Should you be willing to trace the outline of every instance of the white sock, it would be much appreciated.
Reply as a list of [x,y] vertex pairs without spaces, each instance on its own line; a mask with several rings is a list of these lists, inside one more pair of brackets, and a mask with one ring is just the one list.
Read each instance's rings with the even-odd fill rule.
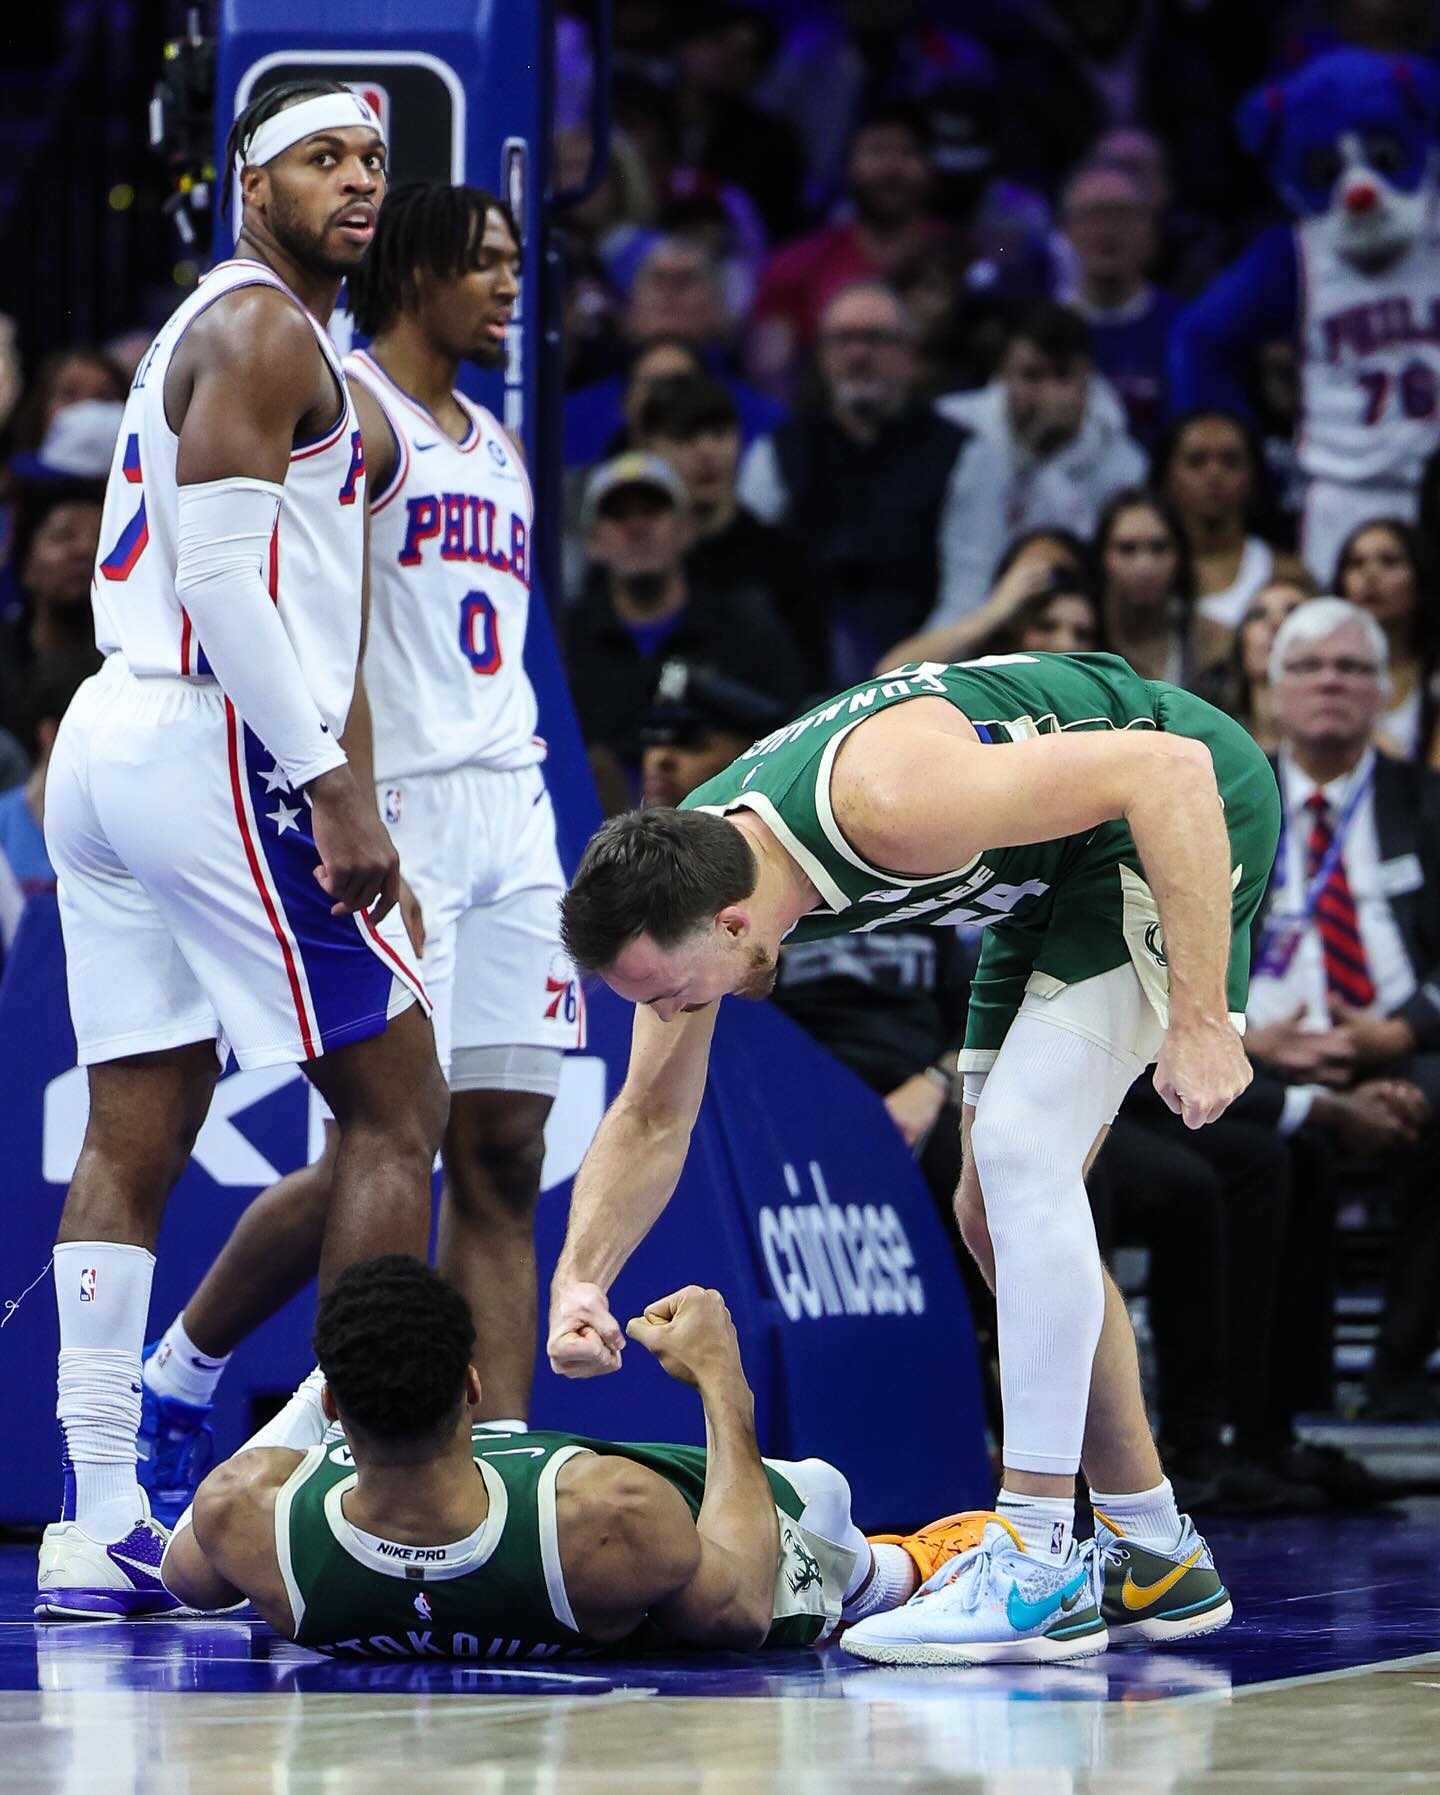
[[136,1438],[141,1412],[140,1352],[143,1344],[155,1260],[151,1252],[140,1247],[103,1242],[66,1242],[55,1246],[54,1269],[60,1336],[56,1407],[76,1481],[75,1521],[93,1538],[109,1543],[120,1539],[138,1523],[145,1511],[136,1475]]
[[996,1502],[996,1511],[1016,1529],[1028,1553],[1063,1561],[1068,1556],[1073,1535],[1075,1498],[1045,1498],[1016,1493],[1002,1487]]
[[317,1365],[301,1383],[281,1410],[267,1422],[238,1449],[243,1451],[255,1448],[286,1448],[304,1451],[325,1440],[329,1424],[323,1408],[321,1396],[325,1381],[322,1371]]
[[1112,1526],[1113,1531],[1142,1545],[1164,1553],[1175,1546],[1180,1536],[1182,1523],[1169,1479],[1163,1479],[1159,1485],[1141,1492],[1126,1494],[1107,1494],[1091,1490],[1091,1504],[1097,1518]]
[[919,1584],[919,1571],[914,1561],[902,1547],[888,1543],[869,1544],[870,1558],[869,1566],[857,1553],[857,1564],[842,1605],[841,1620],[847,1624],[896,1608],[909,1599]]
[[198,1407],[209,1405],[230,1357],[211,1358],[201,1352],[185,1331],[183,1311],[170,1325],[154,1353],[143,1365],[143,1380],[155,1395]]

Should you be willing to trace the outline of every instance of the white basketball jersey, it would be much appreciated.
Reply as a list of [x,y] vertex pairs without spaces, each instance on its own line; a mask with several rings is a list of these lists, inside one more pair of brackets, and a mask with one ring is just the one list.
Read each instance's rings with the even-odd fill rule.
[[178,530],[177,439],[165,417],[164,385],[172,358],[188,326],[211,305],[239,287],[271,285],[292,299],[310,323],[339,389],[341,413],[322,437],[293,446],[275,530],[263,573],[316,704],[335,734],[342,734],[353,695],[362,617],[365,482],[361,436],[338,356],[323,329],[273,271],[257,261],[235,260],[220,264],[166,322],[141,362],[127,399],[104,502],[100,551],[92,587],[97,643],[103,653],[121,652],[134,675],[213,679],[202,645],[175,593]]
[[508,770],[543,760],[545,746],[536,738],[537,702],[523,663],[530,591],[530,536],[534,509],[528,477],[510,439],[489,412],[454,394],[469,423],[469,434],[457,444],[426,409],[395,384],[372,357],[361,350],[346,357],[346,371],[374,396],[394,432],[399,461],[388,485],[371,493],[370,618],[364,673],[373,717],[375,774],[377,782],[474,764]]
[[1309,476],[1348,483],[1389,482],[1412,485],[1440,440],[1440,230],[1432,217],[1415,243],[1397,263],[1377,275],[1361,274],[1338,254],[1326,219],[1303,220],[1296,228],[1300,262],[1303,413],[1298,449],[1299,463]]

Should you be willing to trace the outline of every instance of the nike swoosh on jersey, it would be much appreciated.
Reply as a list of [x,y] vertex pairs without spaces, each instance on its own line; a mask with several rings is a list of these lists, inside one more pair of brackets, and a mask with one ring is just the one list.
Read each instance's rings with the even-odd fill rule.
[[1203,1547],[1197,1547],[1190,1557],[1152,1584],[1142,1585],[1135,1582],[1132,1571],[1127,1570],[1121,1591],[1121,1599],[1124,1606],[1133,1611],[1150,1605],[1171,1590],[1198,1561],[1202,1554]]
[[502,1450],[482,1452],[481,1456],[488,1458],[503,1456],[519,1455],[536,1457],[545,1455],[546,1448],[511,1448]]
[[1021,1596],[1017,1586],[1012,1585],[1007,1601],[1007,1617],[1011,1625],[1017,1632],[1026,1631],[1041,1624],[1048,1619],[1066,1602],[1083,1590],[1089,1575],[1088,1570],[1082,1570],[1071,1584],[1035,1602],[1030,1602]]
[[417,452],[425,452],[439,446],[438,440],[424,443],[413,443],[412,446]]

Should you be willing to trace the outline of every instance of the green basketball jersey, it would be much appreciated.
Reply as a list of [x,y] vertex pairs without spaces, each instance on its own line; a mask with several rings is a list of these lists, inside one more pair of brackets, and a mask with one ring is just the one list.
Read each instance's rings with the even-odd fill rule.
[[[788,939],[800,942],[828,935],[926,923],[1043,925],[1063,882],[1086,869],[1099,852],[1112,860],[1135,857],[1128,829],[1120,823],[1037,844],[983,851],[946,874],[914,878],[867,864],[846,840],[831,809],[829,781],[837,752],[851,731],[877,712],[918,697],[943,697],[963,713],[986,742],[1002,743],[1069,731],[1166,728],[1168,711],[1184,710],[1181,732],[1208,741],[1231,828],[1254,807],[1255,792],[1274,806],[1274,781],[1259,749],[1222,713],[1172,686],[1143,680],[1121,658],[1106,654],[1013,654],[956,664],[916,663],[855,686],[754,744],[726,769],[691,793],[680,807],[723,814],[747,807],[763,820],[815,885],[822,904],[800,919]],[[965,792],[955,791],[954,803],[963,809]]]
[[[477,1428],[472,1437],[474,1459],[489,1496],[488,1516],[471,1539],[440,1547],[406,1546],[362,1534],[347,1521],[341,1503],[357,1476],[345,1443],[311,1448],[276,1497],[277,1554],[293,1612],[297,1643],[339,1658],[550,1658],[602,1649],[579,1630],[566,1591],[556,1525],[556,1481],[561,1468],[578,1454],[593,1453],[627,1458],[667,1478],[697,1516],[704,1490],[705,1449],[665,1444],[616,1444],[553,1431],[503,1435]],[[766,1645],[807,1645],[834,1623],[853,1554],[812,1534],[799,1523],[804,1503],[787,1479],[767,1466],[782,1529],[774,1617]],[[649,1621],[621,1645],[607,1643],[608,1651],[654,1648],[668,1643]]]

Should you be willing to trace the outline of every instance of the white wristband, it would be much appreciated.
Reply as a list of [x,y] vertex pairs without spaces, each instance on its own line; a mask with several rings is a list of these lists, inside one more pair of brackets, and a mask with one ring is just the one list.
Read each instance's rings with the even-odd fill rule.
[[284,489],[263,479],[236,478],[179,487],[176,592],[191,619],[214,675],[246,724],[260,739],[295,789],[347,761],[345,753],[312,696],[291,641],[262,577]]

